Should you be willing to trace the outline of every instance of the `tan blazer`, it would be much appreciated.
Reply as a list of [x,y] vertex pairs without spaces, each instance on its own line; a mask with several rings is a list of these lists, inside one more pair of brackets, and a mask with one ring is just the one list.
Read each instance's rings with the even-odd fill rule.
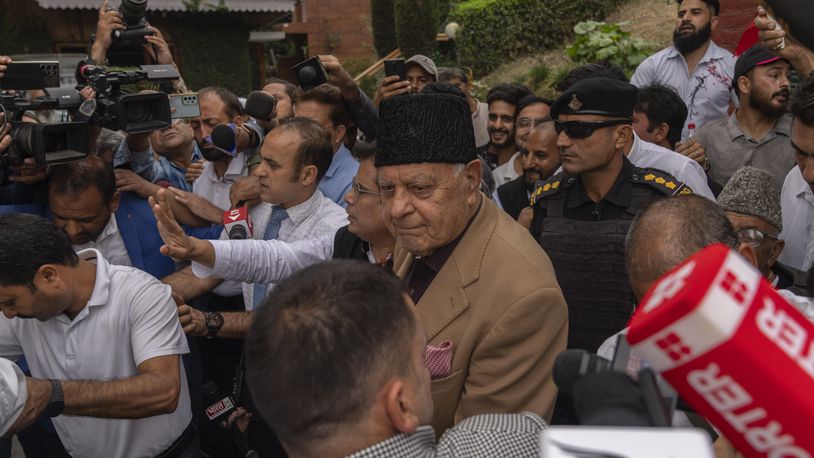
[[[454,346],[451,375],[431,381],[434,406],[433,426],[437,435],[467,417],[478,414],[532,411],[550,420],[557,392],[552,376],[555,357],[567,347],[567,307],[548,257],[528,232],[484,195],[481,209],[455,249],[417,305],[417,312],[429,344],[438,346],[442,341],[451,340]],[[414,257],[405,251],[397,241],[394,258],[394,270],[402,279],[409,273]]]

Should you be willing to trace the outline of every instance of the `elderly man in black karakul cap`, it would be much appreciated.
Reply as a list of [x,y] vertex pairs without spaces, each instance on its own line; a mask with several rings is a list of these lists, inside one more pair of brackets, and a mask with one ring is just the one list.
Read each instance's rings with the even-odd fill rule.
[[428,342],[424,363],[430,372],[434,406],[433,427],[438,435],[463,419],[476,414],[530,411],[548,419],[552,413],[556,391],[552,375],[555,356],[565,349],[567,337],[567,308],[549,259],[530,234],[480,191],[481,163],[477,158],[470,112],[464,98],[450,93],[422,93],[384,99],[381,106],[376,161],[384,217],[395,230],[394,271],[403,278]]
[[[665,196],[692,193],[691,189],[662,170],[636,168],[623,153],[624,146],[633,133],[631,125],[633,109],[637,98],[637,88],[631,84],[605,78],[592,78],[577,83],[559,97],[552,106],[551,113],[558,135],[557,145],[561,152],[563,172],[537,184],[531,196],[533,214],[531,232],[551,259],[569,309],[569,348],[579,348],[594,352],[603,341],[625,327],[632,313],[634,301],[625,263],[625,239],[631,220],[651,202]],[[561,405],[570,403],[561,392],[554,422],[567,423],[574,421]]]

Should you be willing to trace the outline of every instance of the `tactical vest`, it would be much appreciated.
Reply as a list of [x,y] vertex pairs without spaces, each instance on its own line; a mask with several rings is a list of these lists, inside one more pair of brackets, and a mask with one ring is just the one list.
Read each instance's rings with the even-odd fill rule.
[[[568,193],[560,191],[544,197],[546,213],[538,241],[551,260],[561,289],[568,305],[569,323],[568,348],[579,348],[594,352],[609,337],[626,327],[633,310],[634,298],[628,278],[625,262],[625,241],[632,219],[653,201],[664,196],[645,186],[634,186],[630,204],[621,219],[600,221],[581,221],[564,218],[564,211]],[[574,178],[570,177],[562,184],[563,189],[573,185]],[[640,181],[642,170],[632,180]]]

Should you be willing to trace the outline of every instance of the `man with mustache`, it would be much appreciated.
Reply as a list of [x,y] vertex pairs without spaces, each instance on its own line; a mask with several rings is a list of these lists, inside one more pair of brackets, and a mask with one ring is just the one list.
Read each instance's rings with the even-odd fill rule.
[[515,112],[515,131],[514,138],[517,151],[508,161],[494,170],[493,173],[497,188],[521,175],[523,171],[523,159],[522,155],[526,145],[526,141],[531,130],[545,121],[550,119],[549,115],[551,100],[538,97],[534,95],[529,95],[524,97],[518,102]]
[[[533,214],[531,233],[550,257],[569,310],[568,348],[579,348],[594,352],[604,340],[626,326],[632,311],[632,290],[626,274],[624,257],[625,235],[633,217],[654,201],[669,195],[690,194],[692,190],[669,174],[655,169],[637,168],[624,153],[634,134],[631,126],[634,106],[637,98],[637,88],[629,83],[606,78],[591,78],[579,82],[562,94],[550,108],[558,135],[556,145],[560,150],[563,172],[537,184],[532,194]],[[571,398],[560,392],[552,423],[569,424],[575,420],[569,406]]]
[[518,219],[524,209],[529,208],[529,201],[530,195],[538,181],[548,179],[561,165],[559,148],[557,146],[557,134],[553,120],[549,120],[532,129],[528,134],[519,158],[522,165],[523,174],[499,187],[496,192],[502,208],[514,219]]
[[[688,107],[689,112],[681,140],[686,140],[689,134],[687,127],[691,122],[700,128],[719,118],[726,117],[730,102],[734,98],[731,93],[731,84],[735,59],[731,53],[717,46],[710,38],[711,34],[718,26],[720,7],[718,0],[681,0],[679,4],[676,26],[673,37],[673,45],[649,57],[639,65],[630,82],[639,88],[658,83],[674,88]],[[681,152],[686,155],[691,155],[699,147],[693,142],[689,142]]]
[[773,54],[764,47],[754,46],[741,55],[736,63],[733,87],[739,98],[739,108],[727,118],[722,118],[699,130],[697,136],[698,141],[705,149],[710,162],[708,174],[714,181],[724,185],[742,166],[753,166],[768,171],[774,177],[777,187],[781,189],[786,175],[795,164],[795,153],[790,141],[792,118],[787,112],[791,69],[789,62]]

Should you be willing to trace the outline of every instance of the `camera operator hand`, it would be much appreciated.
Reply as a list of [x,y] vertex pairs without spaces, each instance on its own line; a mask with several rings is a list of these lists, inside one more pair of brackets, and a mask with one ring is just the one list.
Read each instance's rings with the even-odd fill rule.
[[131,170],[121,169],[114,169],[117,191],[122,192],[133,192],[142,198],[147,198],[154,195],[161,187],[154,183],[149,182]]
[[398,75],[392,75],[384,78],[376,93],[374,100],[374,104],[378,107],[382,100],[395,96],[403,94],[409,94],[411,89],[409,81],[403,80],[402,81]]
[[185,176],[185,180],[189,183],[193,183],[196,179],[200,177],[203,172],[206,162],[205,160],[200,160],[191,163],[189,167],[187,168]]
[[344,69],[338,59],[332,55],[318,55],[319,58],[328,74],[328,82],[340,89],[342,98],[349,101],[353,101],[357,100],[361,97],[359,93],[359,88],[357,84],[350,74]]
[[99,65],[105,65],[107,51],[112,43],[112,32],[115,30],[122,30],[127,28],[118,10],[109,8],[109,0],[104,0],[99,10],[94,42],[91,48],[91,58]]
[[0,55],[0,79],[3,78],[5,70],[7,69],[6,65],[12,62],[12,59],[9,57]]
[[145,35],[144,39],[148,42],[143,45],[145,49],[152,59],[155,64],[172,65],[177,68],[168,44],[164,38],[160,30],[150,25],[146,25],[148,30],[154,33],[154,35]]

